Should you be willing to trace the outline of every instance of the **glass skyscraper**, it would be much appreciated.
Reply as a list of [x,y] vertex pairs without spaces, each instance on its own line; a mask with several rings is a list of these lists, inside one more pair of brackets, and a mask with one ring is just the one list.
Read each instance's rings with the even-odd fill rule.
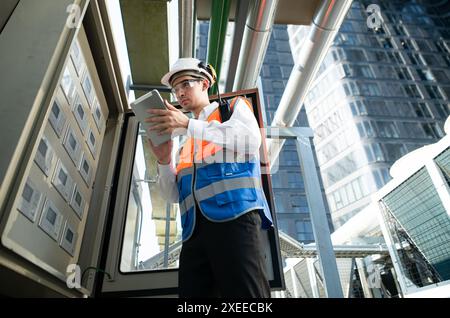
[[[443,136],[443,124],[449,114],[450,82],[450,34],[449,1],[370,1],[353,1],[352,6],[324,60],[304,102],[309,123],[314,131],[314,143],[327,199],[335,228],[339,227],[371,201],[370,195],[382,187],[390,178],[389,169],[396,160],[407,153],[424,145],[435,142]],[[298,26],[289,26],[288,30],[291,46],[295,56],[299,51],[310,27]],[[377,28],[369,20],[374,18],[373,13],[365,11],[370,4],[376,4],[380,10],[380,23]]]
[[[279,157],[277,172],[272,175],[272,186],[274,194],[274,200],[278,223],[278,228],[292,237],[303,243],[309,243],[314,241],[311,220],[309,214],[309,209],[299,159],[294,141],[288,139],[283,147]],[[270,124],[280,101],[294,64],[293,58],[289,43],[289,38],[286,25],[275,25],[273,29],[260,74],[261,85],[260,90],[260,96],[264,108],[265,122]],[[206,60],[208,30],[209,22],[198,22],[196,57],[202,60]],[[294,126],[309,127],[304,109],[299,115]],[[331,218],[328,211],[325,197],[324,198],[331,230]]]

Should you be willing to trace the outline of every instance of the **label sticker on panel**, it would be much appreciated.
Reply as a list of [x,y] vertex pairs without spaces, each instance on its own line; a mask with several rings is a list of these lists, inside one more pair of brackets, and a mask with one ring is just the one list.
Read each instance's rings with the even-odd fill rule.
[[68,221],[66,221],[60,243],[60,246],[72,256],[74,256],[74,252],[77,238],[77,234],[74,226],[70,225]]
[[71,127],[68,128],[66,136],[64,143],[64,147],[72,160],[77,167],[80,161],[80,160],[82,145],[77,136]]
[[61,80],[61,86],[63,89],[65,95],[70,105],[72,105],[72,104],[74,100],[76,89],[76,87],[69,70],[67,67],[65,67],[62,79]]
[[78,41],[74,41],[74,42],[71,49],[71,54],[70,54],[78,76],[81,77],[84,69],[84,60]]
[[92,81],[90,76],[88,72],[87,71],[83,80],[82,85],[87,101],[88,99],[89,107],[92,108],[93,103],[95,95],[95,93]]
[[100,134],[101,134],[104,126],[104,117],[101,111],[99,103],[97,99],[95,101],[93,113],[94,121],[97,127]]
[[53,151],[51,146],[48,140],[44,135],[39,142],[38,148],[34,159],[36,163],[44,173],[48,177],[51,169],[51,165],[53,157]]
[[73,108],[73,113],[80,128],[83,134],[84,135],[87,124],[88,123],[87,114],[79,96],[77,96],[74,107]]
[[61,135],[63,131],[66,120],[66,117],[58,100],[55,97],[55,99],[52,106],[49,117],[49,121],[55,132],[58,137],[61,138]]
[[43,209],[39,224],[39,227],[45,232],[52,238],[57,241],[60,233],[63,221],[63,217],[61,213],[51,201],[47,199]]
[[41,201],[43,201],[43,196],[34,183],[28,178],[23,189],[18,205],[17,209],[25,216],[34,223],[37,215],[39,211]]
[[90,187],[91,177],[93,168],[87,157],[85,153],[83,153],[83,154],[79,170],[82,177],[88,186],[89,187]]
[[52,182],[54,186],[68,203],[71,198],[71,197],[73,186],[73,181],[67,170],[63,165],[59,159]]
[[96,136],[91,128],[89,128],[87,136],[87,143],[90,150],[94,158],[96,158],[97,151],[97,147]]
[[85,202],[86,202],[83,195],[80,191],[77,185],[75,185],[75,187],[72,198],[70,204],[70,205],[74,210],[80,219],[82,219],[85,207]]

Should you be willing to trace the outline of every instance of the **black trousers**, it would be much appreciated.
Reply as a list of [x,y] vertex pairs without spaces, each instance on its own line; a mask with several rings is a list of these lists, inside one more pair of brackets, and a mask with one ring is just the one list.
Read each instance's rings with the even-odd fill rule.
[[270,289],[266,273],[261,238],[261,220],[258,210],[251,211],[234,220],[226,222],[212,222],[205,218],[197,207],[196,224],[191,238],[184,242],[181,250],[179,266],[179,296],[184,298],[199,297],[231,297],[270,298]]

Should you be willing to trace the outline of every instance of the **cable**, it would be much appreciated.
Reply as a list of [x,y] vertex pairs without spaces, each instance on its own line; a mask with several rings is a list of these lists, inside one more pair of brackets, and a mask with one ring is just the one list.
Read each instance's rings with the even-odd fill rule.
[[96,271],[96,273],[101,272],[107,275],[108,279],[111,280],[112,280],[112,278],[110,274],[104,270],[96,267],[90,266],[91,267],[87,267],[83,272],[81,276],[81,280],[83,283],[84,276],[88,270],[92,270],[92,269]]
[[218,84],[217,74],[214,68],[211,64],[205,64],[202,60],[198,65],[199,67],[204,69],[205,70],[212,76],[214,83],[211,83],[211,85],[216,84],[219,103],[219,108],[221,116],[223,122],[227,121],[231,116],[231,111],[230,106],[227,100],[223,100],[220,94],[219,83]]

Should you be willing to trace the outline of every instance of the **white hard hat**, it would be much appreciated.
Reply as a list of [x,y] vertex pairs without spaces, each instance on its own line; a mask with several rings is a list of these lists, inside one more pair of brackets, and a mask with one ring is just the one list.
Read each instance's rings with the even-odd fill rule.
[[206,77],[209,81],[211,87],[214,83],[214,79],[212,75],[207,71],[206,66],[201,68],[201,65],[205,65],[199,60],[195,58],[180,58],[173,64],[169,72],[162,77],[161,83],[171,88],[171,80],[174,75],[181,72],[188,71],[192,71],[196,73],[202,77]]

